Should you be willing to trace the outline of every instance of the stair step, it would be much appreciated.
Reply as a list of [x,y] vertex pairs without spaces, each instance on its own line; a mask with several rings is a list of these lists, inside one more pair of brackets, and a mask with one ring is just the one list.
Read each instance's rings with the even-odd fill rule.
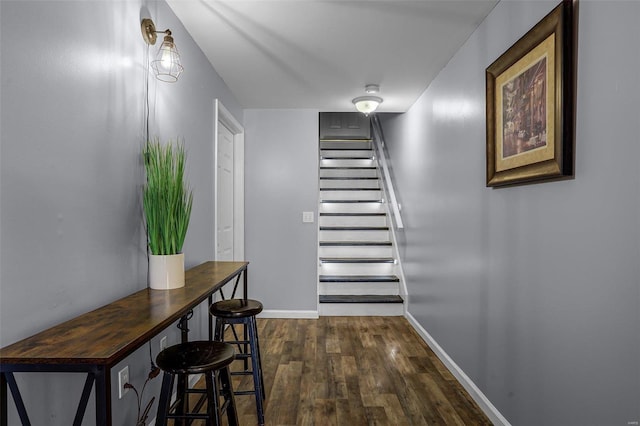
[[386,226],[329,226],[320,226],[319,229],[321,231],[388,231],[390,227]]
[[399,278],[394,275],[319,275],[319,282],[399,282]]
[[324,263],[394,263],[395,259],[390,257],[378,258],[367,258],[359,257],[361,258],[338,257],[320,257],[319,260]]
[[372,148],[361,148],[343,147],[337,147],[333,148],[321,148],[321,150],[334,151],[372,151]]
[[369,200],[321,200],[321,203],[347,203],[345,204],[354,203],[381,203],[381,199],[373,199]]
[[391,246],[393,242],[389,241],[321,241],[319,244],[320,246],[331,247],[331,246],[336,247],[359,246]]
[[403,303],[402,297],[398,295],[319,295],[319,303]]
[[319,191],[378,191],[381,189],[377,188],[355,187],[324,187],[319,189],[321,190]]
[[361,212],[363,213],[357,212],[344,212],[336,213],[326,212],[322,212],[318,215],[323,216],[347,216],[351,217],[356,216],[386,216],[386,213],[382,212],[370,213]]
[[321,160],[372,160],[374,156],[324,156],[320,156]]
[[378,176],[373,177],[369,177],[365,176],[363,177],[320,177],[320,180],[379,180]]
[[374,170],[378,168],[375,166],[321,166],[320,169],[323,170]]

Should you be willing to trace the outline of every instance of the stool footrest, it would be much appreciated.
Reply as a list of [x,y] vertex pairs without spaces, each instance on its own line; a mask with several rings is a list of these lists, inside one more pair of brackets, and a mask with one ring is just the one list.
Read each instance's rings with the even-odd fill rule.
[[255,395],[255,391],[253,390],[247,390],[243,391],[234,391],[234,395]]
[[177,415],[173,414],[166,415],[167,420],[168,419],[181,419],[185,418],[194,419],[209,419],[209,416],[206,414],[188,413],[184,413],[186,414]]
[[235,359],[237,360],[240,359],[246,359],[251,358],[251,353],[236,353]]
[[253,375],[253,371],[234,371],[236,372],[231,372],[231,376],[240,376]]

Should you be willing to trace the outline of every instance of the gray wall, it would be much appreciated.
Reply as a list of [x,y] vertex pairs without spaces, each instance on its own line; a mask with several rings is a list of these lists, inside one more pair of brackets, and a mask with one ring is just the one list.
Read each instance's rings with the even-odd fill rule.
[[[144,83],[147,49],[140,32],[140,15],[151,16],[160,29],[171,27],[186,70],[178,83],[168,84],[150,79],[150,134],[165,139],[183,137],[188,151],[188,173],[195,199],[191,226],[184,249],[188,267],[212,258],[213,175],[212,170],[213,102],[216,97],[242,122],[242,109],[165,2],[115,1],[4,1],[0,2],[1,28],[1,172],[0,345],[6,345],[82,313],[108,303],[145,287],[147,262],[141,216],[140,191],[144,176],[139,152],[144,136]],[[34,424],[69,425],[85,380],[79,374],[19,375],[18,380]],[[149,348],[145,346],[121,363],[130,365],[132,383],[140,389],[149,368]],[[134,424],[136,400],[132,391],[120,402],[114,390],[114,424]],[[157,393],[160,381],[156,378],[145,393],[146,399]],[[178,341],[178,334],[173,326],[168,332],[170,344]],[[91,399],[86,424],[93,424],[93,403]],[[10,424],[18,424],[10,397]],[[159,346],[156,338],[150,347],[155,357]],[[203,329],[201,322],[193,327],[196,334]],[[111,381],[117,387],[115,372]]]
[[[250,264],[251,295],[262,302],[265,310],[288,311],[317,311],[317,210],[318,178],[318,110],[276,110],[246,109],[245,114],[245,186],[245,207],[246,257]],[[316,221],[312,223],[302,223],[302,211],[313,211]]]
[[410,298],[409,311],[477,385],[505,417],[514,425],[623,425],[640,420],[640,151],[640,130],[640,70],[639,1],[581,1],[579,27],[576,158],[576,180],[499,189],[485,188],[485,68],[558,3],[538,1],[501,1],[406,115],[383,119],[406,227],[402,251]]

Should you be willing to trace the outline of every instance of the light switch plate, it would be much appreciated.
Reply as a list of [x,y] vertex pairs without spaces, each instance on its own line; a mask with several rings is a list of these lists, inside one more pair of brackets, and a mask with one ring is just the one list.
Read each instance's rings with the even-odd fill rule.
[[303,223],[313,223],[314,221],[314,212],[312,211],[310,212],[303,212],[303,216],[302,217]]

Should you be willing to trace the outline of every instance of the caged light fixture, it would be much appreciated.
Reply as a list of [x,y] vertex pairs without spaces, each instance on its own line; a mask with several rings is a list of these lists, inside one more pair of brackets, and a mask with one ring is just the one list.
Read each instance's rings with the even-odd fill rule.
[[368,95],[357,97],[352,100],[353,103],[358,111],[363,113],[368,116],[369,114],[374,112],[377,108],[383,101],[381,97],[370,95],[379,92],[379,86],[375,84],[367,84],[365,87],[365,91]]
[[156,31],[155,25],[152,20],[148,18],[144,18],[141,22],[141,28],[143,39],[150,45],[155,45],[157,38],[157,33],[165,33],[164,39],[155,58],[151,63],[157,79],[167,82],[176,82],[184,69],[180,62],[180,57],[174,42],[171,31],[168,29],[164,31]]

